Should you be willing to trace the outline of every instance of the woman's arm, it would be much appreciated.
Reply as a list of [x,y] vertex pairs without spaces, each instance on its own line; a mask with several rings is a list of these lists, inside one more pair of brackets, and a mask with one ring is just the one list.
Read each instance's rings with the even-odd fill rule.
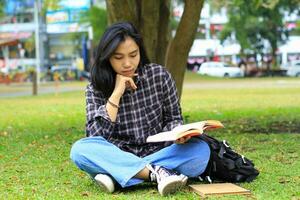
[[[99,135],[103,136],[107,138],[112,134],[117,118],[119,107],[119,103],[122,96],[126,88],[129,87],[135,90],[137,88],[131,77],[127,77],[117,74],[116,77],[116,81],[114,90],[112,94],[107,101],[103,96],[95,95],[95,92],[91,85],[88,86],[86,92],[86,116],[87,114],[86,132],[87,136],[95,136]],[[136,76],[136,74],[133,75]]]
[[106,138],[109,138],[113,131],[115,124],[110,118],[109,114],[108,116],[106,105],[107,103],[104,97],[100,95],[96,95],[94,90],[92,86],[88,84],[86,91],[86,135],[89,136],[102,136]]
[[[123,95],[126,88],[129,87],[134,90],[138,88],[137,87],[134,82],[132,78],[117,74],[116,77],[116,81],[114,90],[112,94],[108,99],[106,106],[106,109],[109,116],[112,122],[115,122],[116,120],[119,107],[119,103],[121,98]],[[134,74],[135,77],[138,74]]]

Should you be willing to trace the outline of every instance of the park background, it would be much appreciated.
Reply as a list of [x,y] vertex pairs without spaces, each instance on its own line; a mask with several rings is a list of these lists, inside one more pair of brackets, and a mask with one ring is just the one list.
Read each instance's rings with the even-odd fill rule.
[[[161,199],[153,184],[145,184],[119,191],[113,194],[106,194],[91,181],[84,173],[78,170],[68,157],[72,143],[85,136],[85,103],[84,92],[88,77],[78,75],[78,71],[88,71],[88,67],[93,58],[93,51],[105,27],[114,21],[125,20],[133,22],[146,38],[147,51],[152,61],[165,65],[172,74],[179,89],[183,114],[186,123],[208,119],[216,119],[222,121],[226,128],[208,133],[220,139],[225,139],[239,152],[252,160],[261,173],[254,182],[240,184],[253,192],[251,197],[231,196],[223,199],[300,199],[300,163],[299,159],[300,127],[300,77],[287,77],[275,71],[282,70],[282,66],[300,58],[299,47],[285,54],[280,51],[280,47],[289,44],[290,40],[299,36],[299,1],[250,1],[246,3],[240,0],[228,1],[143,1],[139,4],[134,1],[82,1],[76,4],[77,1],[61,1],[57,0],[33,1],[1,0],[1,58],[0,109],[0,199]],[[248,66],[264,73],[260,76],[248,76],[241,78],[218,78],[199,75],[192,70],[206,60],[225,61],[237,66],[242,57],[247,61]],[[214,49],[224,40],[223,46],[231,42],[239,45],[238,52],[228,55],[222,55]],[[197,199],[200,197],[187,188],[166,199]],[[53,67],[76,67],[77,71],[69,70],[63,74],[47,74],[47,70]],[[224,8],[227,21],[214,23],[212,16],[224,15]],[[194,54],[194,48],[204,50],[204,54]],[[204,41],[218,41],[209,46]],[[80,9],[74,9],[74,5],[81,5]],[[197,39],[199,46],[192,45]]]

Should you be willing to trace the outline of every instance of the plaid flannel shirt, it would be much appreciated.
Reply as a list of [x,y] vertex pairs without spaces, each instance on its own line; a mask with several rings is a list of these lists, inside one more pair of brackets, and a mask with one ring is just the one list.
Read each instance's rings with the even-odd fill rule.
[[86,134],[88,137],[95,136],[101,136],[121,149],[141,157],[151,154],[171,144],[170,142],[160,143],[146,143],[147,137],[163,131],[167,131],[183,123],[179,101],[175,84],[169,72],[162,66],[155,64],[149,64],[138,68],[138,75],[135,81],[137,87],[136,91],[126,90],[120,100],[116,122],[111,122],[106,109],[107,99],[104,98],[101,92],[97,91],[89,84],[86,90],[86,115],[87,119],[86,126]]

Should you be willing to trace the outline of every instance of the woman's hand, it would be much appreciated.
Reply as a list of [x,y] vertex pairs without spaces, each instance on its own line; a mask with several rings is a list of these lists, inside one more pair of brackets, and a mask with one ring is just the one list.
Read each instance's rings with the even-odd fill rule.
[[119,109],[119,103],[121,98],[124,93],[126,88],[130,88],[136,91],[137,87],[132,78],[133,77],[138,75],[134,73],[132,77],[125,76],[118,74],[116,76],[116,81],[114,90],[111,96],[109,97],[108,102],[106,105],[106,109],[110,118],[112,122],[115,122],[117,117],[118,107]]
[[115,95],[120,98],[124,93],[126,88],[130,88],[134,90],[138,89],[137,88],[136,84],[134,83],[133,78],[135,76],[137,76],[137,74],[135,74],[131,77],[124,76],[119,74],[117,74],[116,77],[115,87],[113,93],[113,95]]
[[191,137],[192,136],[188,136],[186,137],[182,137],[176,140],[175,143],[178,144],[183,144],[187,142]]

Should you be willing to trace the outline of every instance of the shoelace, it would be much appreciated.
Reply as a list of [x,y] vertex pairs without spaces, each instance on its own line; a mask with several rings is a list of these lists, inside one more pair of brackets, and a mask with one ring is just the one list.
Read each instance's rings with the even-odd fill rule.
[[147,168],[148,168],[150,172],[150,176],[149,179],[150,177],[150,181],[154,182],[157,181],[157,177],[159,176],[152,166],[151,164],[147,164],[146,167]]
[[163,176],[164,177],[165,177],[173,175],[172,173],[162,167],[159,166],[158,168],[156,165],[155,169],[151,166],[153,165],[148,164],[148,165],[145,166],[150,170],[151,174],[150,172],[150,178],[151,180],[149,181],[155,181],[159,182]]
[[157,171],[157,173],[158,173],[160,177],[165,177],[173,175],[172,173],[165,169],[161,167],[159,167]]

